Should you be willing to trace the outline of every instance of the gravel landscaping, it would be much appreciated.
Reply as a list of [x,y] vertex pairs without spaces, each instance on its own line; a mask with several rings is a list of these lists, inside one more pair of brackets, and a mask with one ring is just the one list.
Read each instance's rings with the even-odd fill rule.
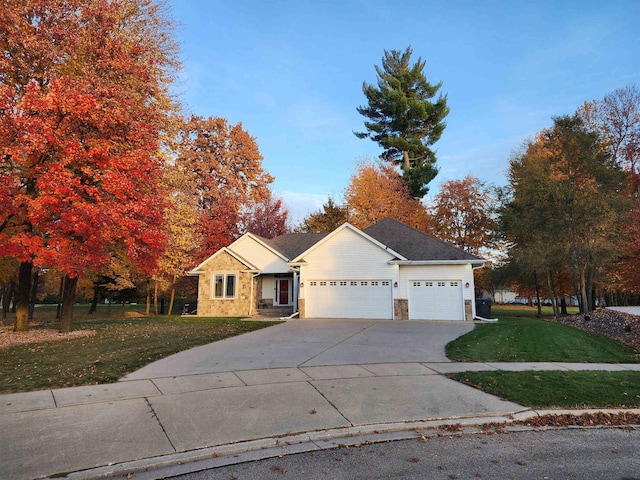
[[600,309],[586,314],[582,314],[560,317],[556,319],[551,318],[550,320],[575,327],[598,335],[606,336],[631,346],[640,353],[640,316],[631,315],[627,313],[614,311],[606,309]]

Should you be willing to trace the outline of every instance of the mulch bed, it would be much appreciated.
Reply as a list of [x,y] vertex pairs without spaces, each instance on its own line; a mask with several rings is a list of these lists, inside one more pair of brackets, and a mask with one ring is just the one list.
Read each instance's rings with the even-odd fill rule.
[[631,346],[640,353],[640,317],[621,312],[604,309],[600,309],[589,313],[560,317],[549,320],[575,327],[598,335],[606,336]]

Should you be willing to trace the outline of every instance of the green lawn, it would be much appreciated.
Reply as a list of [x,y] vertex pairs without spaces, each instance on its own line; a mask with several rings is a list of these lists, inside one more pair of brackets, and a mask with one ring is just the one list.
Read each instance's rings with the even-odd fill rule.
[[608,408],[640,408],[640,372],[562,371],[512,372],[492,371],[490,372],[465,372],[448,375],[450,378],[475,387],[492,394],[532,408],[584,408],[589,407]]
[[[219,319],[182,316],[173,317],[163,316],[144,318],[103,318],[89,321],[81,316],[80,320],[74,322],[74,330],[96,330],[95,336],[51,342],[16,346],[0,351],[0,393],[22,392],[42,389],[114,382],[123,376],[156,360],[193,347],[266,327],[280,322],[250,322],[227,318]],[[54,324],[30,327],[58,329]]]
[[455,361],[502,362],[576,362],[599,363],[633,363],[640,362],[640,356],[634,353],[633,348],[608,338],[596,335],[565,325],[538,319],[514,317],[501,317],[499,322],[494,324],[477,324],[474,330],[446,345],[446,356]]
[[[567,362],[590,363],[640,363],[640,356],[631,347],[613,340],[558,323],[526,317],[527,313],[532,317],[536,314],[535,307],[515,307],[523,316],[502,316],[513,311],[510,306],[504,309],[496,308],[493,313],[499,315],[499,322],[494,324],[477,324],[474,330],[446,345],[447,356],[454,361],[487,362]],[[529,371],[521,372],[487,371],[483,372],[465,372],[447,375],[451,378],[500,397],[533,408],[640,407],[640,372],[564,371]]]
[[[512,304],[499,305],[498,303],[491,306],[492,316],[503,317],[507,316],[518,317],[530,317],[532,318],[537,316],[537,306],[532,306]],[[550,306],[542,306],[541,310],[543,317],[553,316],[553,308]],[[577,314],[579,310],[578,307],[567,307],[567,311],[569,315]]]

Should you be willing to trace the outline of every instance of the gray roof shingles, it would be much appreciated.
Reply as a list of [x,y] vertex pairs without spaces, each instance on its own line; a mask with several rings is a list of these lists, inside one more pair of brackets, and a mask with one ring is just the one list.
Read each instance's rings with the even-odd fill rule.
[[293,233],[281,235],[272,239],[266,239],[259,236],[260,240],[275,250],[279,252],[290,261],[292,260],[318,242],[331,232],[325,232],[323,233]]
[[387,218],[363,230],[366,234],[400,254],[409,260],[416,261],[481,261],[482,259],[441,241],[432,236],[419,231],[393,219]]
[[[443,242],[432,236],[419,231],[393,219],[387,218],[363,230],[366,234],[408,259],[414,261],[466,261],[475,262],[482,261],[482,259]],[[298,233],[286,234],[270,239],[259,237],[263,242],[282,254],[290,261],[314,245],[331,232],[323,233]]]

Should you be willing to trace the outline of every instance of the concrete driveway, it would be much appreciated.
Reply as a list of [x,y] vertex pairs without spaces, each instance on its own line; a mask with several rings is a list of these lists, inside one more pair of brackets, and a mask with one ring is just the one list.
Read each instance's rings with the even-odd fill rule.
[[[448,379],[443,373],[455,371],[492,370],[585,369],[583,364],[465,364],[448,362],[443,352],[446,343],[473,328],[473,324],[449,322],[403,322],[347,320],[297,320],[186,351],[144,367],[116,383],[0,395],[0,425],[1,439],[0,478],[26,480],[69,471],[68,479],[122,478],[134,473],[137,480],[161,478],[153,468],[170,465],[182,472],[200,468],[198,461],[234,461],[240,452],[244,460],[335,446],[346,440],[355,442],[388,440],[447,422],[475,424],[508,420],[528,409]],[[640,370],[640,365],[591,365],[589,369]]]
[[413,321],[409,322],[342,319],[305,319],[291,321],[275,326],[188,350],[155,362],[127,376],[123,380],[145,379],[232,371],[300,367],[419,362],[448,362],[444,349],[445,345],[454,339],[472,330],[475,325],[465,322],[431,322]]

